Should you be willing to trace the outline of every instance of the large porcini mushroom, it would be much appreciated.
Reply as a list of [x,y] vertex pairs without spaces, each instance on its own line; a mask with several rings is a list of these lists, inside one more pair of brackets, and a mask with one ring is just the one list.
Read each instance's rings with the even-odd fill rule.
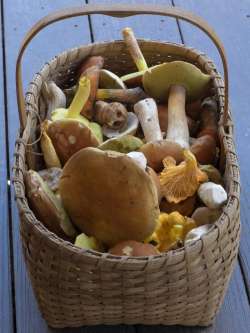
[[132,29],[128,27],[127,27],[122,30],[124,40],[126,44],[128,50],[138,70],[138,72],[131,73],[123,76],[122,75],[121,79],[127,86],[132,87],[136,87],[140,85],[142,81],[142,77],[144,73],[148,68],[147,64],[141,51],[139,46]]
[[34,212],[39,220],[51,231],[62,237],[67,237],[72,238],[76,236],[76,231],[64,209],[60,201],[57,197],[43,180],[39,174],[32,170],[28,170],[25,175],[25,183],[27,196]]
[[159,214],[158,200],[157,195],[156,188],[149,175],[129,157],[118,152],[104,151],[94,148],[85,148],[74,154],[64,167],[59,186],[63,204],[74,224],[83,232],[96,238],[108,246],[112,246],[123,240],[132,239],[139,241],[143,240],[153,232],[155,226],[155,222]]
[[194,195],[198,188],[201,182],[207,181],[207,175],[198,168],[196,159],[192,153],[188,150],[184,150],[184,156],[185,158],[183,162],[177,165],[174,159],[170,157],[167,157],[163,160],[164,168],[160,175],[160,182],[162,189],[162,193],[166,200],[170,202],[178,203],[183,200]]
[[189,148],[189,133],[186,114],[185,113],[185,108],[186,100],[194,100],[199,98],[207,88],[211,78],[210,76],[203,73],[195,66],[189,63],[182,61],[175,61],[168,63],[164,63],[150,68],[143,74],[143,85],[147,94],[157,100],[164,101],[168,100],[168,122],[167,139],[179,143],[184,148]]

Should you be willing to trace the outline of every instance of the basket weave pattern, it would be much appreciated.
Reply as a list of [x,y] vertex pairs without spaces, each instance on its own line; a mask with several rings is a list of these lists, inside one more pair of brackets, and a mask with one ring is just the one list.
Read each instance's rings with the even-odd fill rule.
[[[116,41],[107,43],[99,43],[81,47],[64,52],[45,65],[30,84],[26,97],[27,124],[22,136],[17,139],[14,168],[14,184],[21,222],[21,236],[24,255],[35,294],[41,311],[48,324],[55,327],[107,324],[158,324],[207,325],[211,324],[223,300],[238,251],[240,226],[239,215],[239,172],[233,139],[233,126],[229,118],[227,126],[220,125],[219,132],[223,156],[225,160],[225,175],[224,179],[229,198],[222,215],[210,232],[197,241],[183,248],[157,256],[137,259],[125,257],[116,257],[78,248],[52,234],[38,221],[29,207],[25,194],[23,175],[26,168],[26,143],[37,138],[38,112],[41,118],[45,117],[46,103],[42,95],[43,82],[51,80],[64,87],[73,83],[75,70],[78,64],[89,55],[102,55],[105,60],[105,67],[120,75],[135,69],[123,42]],[[224,84],[213,63],[203,54],[194,49],[175,44],[140,40],[140,46],[148,64],[153,66],[157,63],[181,59],[196,64],[202,71],[214,75],[213,88],[218,98],[221,118],[224,111]]]

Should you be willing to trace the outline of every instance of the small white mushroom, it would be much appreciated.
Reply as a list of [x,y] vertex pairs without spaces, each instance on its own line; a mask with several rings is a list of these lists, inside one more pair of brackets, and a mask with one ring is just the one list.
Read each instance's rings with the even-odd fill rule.
[[136,163],[138,165],[144,170],[146,169],[147,164],[147,160],[144,154],[140,152],[133,151],[133,152],[126,153],[128,154],[126,155],[133,159]]
[[50,119],[52,111],[58,108],[65,108],[66,106],[66,97],[63,91],[52,81],[48,82],[44,82],[44,86],[43,93],[45,97],[48,104],[47,109],[47,118]]
[[187,244],[191,242],[199,239],[210,230],[213,226],[209,224],[205,225],[203,225],[199,227],[193,229],[188,232],[185,238],[185,244]]
[[128,116],[126,125],[122,128],[118,129],[112,129],[108,127],[105,125],[102,127],[103,133],[107,138],[114,138],[125,135],[133,135],[136,133],[139,123],[137,116],[132,112],[128,112]]
[[199,186],[198,193],[199,197],[206,206],[211,209],[216,209],[220,207],[226,202],[227,198],[227,194],[223,187],[220,185],[216,184],[212,182],[207,182]]
[[143,100],[138,102],[134,105],[134,111],[138,118],[143,130],[146,142],[161,140],[163,139],[161,131],[159,124],[158,111],[157,106],[155,102],[152,98],[147,98]]

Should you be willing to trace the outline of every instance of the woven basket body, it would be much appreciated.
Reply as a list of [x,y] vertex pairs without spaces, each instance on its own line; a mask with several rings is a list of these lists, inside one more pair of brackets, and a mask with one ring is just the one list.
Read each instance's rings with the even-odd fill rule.
[[[28,269],[34,292],[41,311],[48,324],[55,327],[107,324],[123,324],[206,325],[211,324],[223,300],[237,255],[239,240],[240,223],[239,218],[239,173],[232,135],[232,124],[230,120],[225,126],[220,125],[219,131],[222,150],[222,162],[225,170],[224,179],[229,198],[221,216],[209,233],[201,239],[181,249],[157,256],[138,259],[125,257],[117,257],[80,249],[50,233],[36,218],[30,209],[26,198],[23,177],[26,167],[26,143],[37,137],[38,113],[43,120],[45,116],[46,104],[42,94],[43,82],[53,80],[60,86],[66,86],[73,83],[76,68],[88,55],[102,55],[105,59],[105,67],[120,75],[135,70],[130,57],[122,40],[85,46],[64,52],[45,65],[30,84],[26,97],[26,110],[28,114],[26,126],[16,145],[14,172],[14,183],[21,223],[21,236],[24,256]],[[162,62],[177,60],[183,60],[193,63],[204,72],[214,75],[213,88],[218,98],[221,120],[224,112],[224,84],[213,63],[203,54],[193,49],[174,44],[141,40],[140,46],[148,64],[153,65]],[[37,161],[36,167],[41,168]]]

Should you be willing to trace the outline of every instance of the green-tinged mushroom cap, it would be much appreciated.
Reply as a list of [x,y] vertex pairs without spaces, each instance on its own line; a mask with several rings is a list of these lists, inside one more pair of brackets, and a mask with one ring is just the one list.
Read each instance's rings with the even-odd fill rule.
[[202,73],[201,70],[194,65],[190,63],[182,61],[172,61],[174,62],[164,63],[150,68],[144,73],[143,80],[143,87],[147,94],[154,98],[158,100],[166,101],[167,99],[170,87],[173,85],[183,86],[186,91],[186,95],[188,100],[194,100],[199,98],[204,92],[208,86],[208,85],[212,76]]
[[110,150],[115,151],[126,154],[130,152],[138,150],[143,144],[143,142],[138,138],[134,136],[130,135],[126,135],[115,138],[112,138],[108,140],[101,144],[98,148],[102,150]]

